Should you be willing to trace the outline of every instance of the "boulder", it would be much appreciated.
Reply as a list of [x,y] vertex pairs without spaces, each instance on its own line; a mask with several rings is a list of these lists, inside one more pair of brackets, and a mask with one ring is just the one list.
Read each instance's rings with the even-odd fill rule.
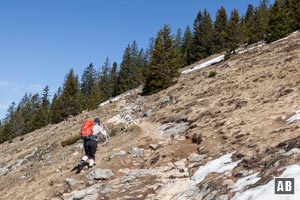
[[92,171],[88,174],[88,178],[90,179],[99,180],[107,180],[111,178],[113,176],[114,176],[113,172],[109,169],[96,169]]

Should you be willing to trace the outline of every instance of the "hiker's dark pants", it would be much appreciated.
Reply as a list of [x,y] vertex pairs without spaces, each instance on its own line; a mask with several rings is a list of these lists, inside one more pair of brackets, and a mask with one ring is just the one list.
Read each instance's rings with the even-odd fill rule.
[[87,139],[89,140],[84,140],[84,148],[86,156],[90,159],[91,159],[95,160],[95,156],[97,148],[97,141],[93,139]]

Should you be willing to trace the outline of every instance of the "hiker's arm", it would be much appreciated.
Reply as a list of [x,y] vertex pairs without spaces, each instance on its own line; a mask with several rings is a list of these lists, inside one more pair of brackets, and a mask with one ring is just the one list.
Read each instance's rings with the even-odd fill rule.
[[108,135],[107,134],[106,130],[102,130],[100,133],[104,136]]

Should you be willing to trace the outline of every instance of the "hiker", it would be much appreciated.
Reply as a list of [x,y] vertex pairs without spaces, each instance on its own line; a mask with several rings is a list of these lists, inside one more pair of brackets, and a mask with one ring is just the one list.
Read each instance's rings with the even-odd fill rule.
[[[102,134],[103,136],[107,136],[106,130],[101,126],[100,125],[100,118],[97,117],[94,119],[93,132],[92,134],[88,136],[82,137],[83,141],[83,145],[85,153],[86,154],[82,157],[80,162],[81,168],[85,166],[88,166],[88,169],[91,169],[93,167],[95,160],[95,156],[97,148],[98,138],[99,134]],[[89,162],[86,161],[89,160]]]

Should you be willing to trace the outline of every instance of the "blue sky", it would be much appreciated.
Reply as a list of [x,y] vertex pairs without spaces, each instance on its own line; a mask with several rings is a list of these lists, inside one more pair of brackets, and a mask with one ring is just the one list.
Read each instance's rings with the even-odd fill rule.
[[199,0],[84,0],[1,0],[0,5],[0,107],[0,120],[4,117],[8,106],[14,101],[18,103],[25,93],[40,93],[47,84],[50,88],[50,93],[53,94],[63,83],[65,76],[72,67],[80,78],[83,70],[92,62],[98,70],[108,56],[111,62],[115,61],[119,64],[126,46],[135,39],[139,47],[147,48],[150,37],[155,37],[158,30],[165,24],[169,24],[174,32],[179,28],[184,30],[187,25],[192,25],[198,11],[207,8],[213,18],[218,8],[224,5],[229,15],[232,8],[237,8],[241,14],[245,13],[248,4],[258,5],[259,0],[213,0],[207,1]]

